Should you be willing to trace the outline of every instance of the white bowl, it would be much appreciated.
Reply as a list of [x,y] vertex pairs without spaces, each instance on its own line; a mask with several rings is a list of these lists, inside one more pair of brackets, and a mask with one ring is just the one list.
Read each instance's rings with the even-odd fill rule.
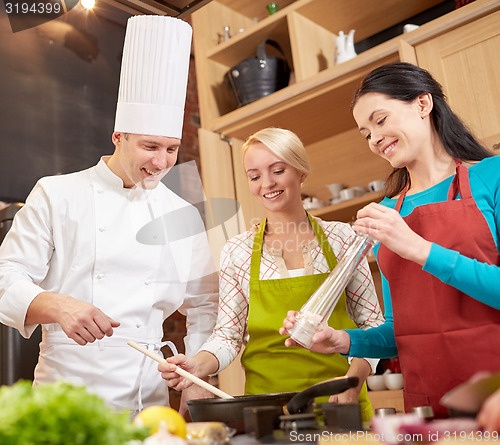
[[341,183],[334,183],[330,184],[327,184],[326,186],[329,190],[332,196],[332,199],[336,199],[340,198],[340,192],[344,187],[345,186]]
[[387,388],[385,382],[384,375],[371,375],[369,376],[368,376],[366,381],[369,389],[375,391],[386,390]]
[[404,384],[403,377],[402,373],[389,373],[383,375],[385,384],[388,389],[393,390],[398,390],[403,389]]
[[303,204],[303,205],[306,210],[313,210],[321,208],[326,206],[327,204],[324,202],[315,197],[308,197],[302,200]]

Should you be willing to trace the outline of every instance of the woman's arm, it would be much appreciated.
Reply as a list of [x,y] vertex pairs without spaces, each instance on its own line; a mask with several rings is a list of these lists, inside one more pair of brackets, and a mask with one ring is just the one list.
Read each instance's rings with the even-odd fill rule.
[[[500,267],[495,264],[487,264],[461,254],[457,251],[445,248],[437,244],[426,240],[411,230],[397,211],[379,204],[372,203],[358,212],[358,218],[353,227],[357,232],[371,235],[395,253],[404,258],[421,265],[424,270],[435,276],[443,282],[452,286],[475,299],[496,309],[500,309],[500,299],[497,288],[490,283],[500,283]],[[498,226],[500,226],[500,197],[495,212]],[[464,232],[464,237],[469,236]]]
[[431,250],[423,269],[435,276],[445,283],[454,287],[466,294],[483,303],[496,309],[500,310],[500,295],[497,287],[492,283],[500,283],[500,267],[496,265],[490,265],[465,256],[456,251],[442,247],[436,244],[432,244]]
[[[380,307],[368,262],[366,257],[358,267],[353,276],[346,289],[347,302],[347,309],[350,316],[357,326],[363,331],[371,328],[377,327],[383,324],[385,320]],[[371,373],[375,373],[379,360],[376,358],[369,358],[368,355],[364,357],[371,367]],[[353,366],[352,360],[350,365]]]
[[[408,227],[399,213],[394,210],[395,200],[384,199],[382,205],[370,204],[358,212],[358,219],[352,227],[357,231],[370,234],[380,241],[390,249],[401,256],[422,265],[424,271],[428,272],[444,282],[477,300],[496,309],[500,309],[500,297],[497,288],[490,283],[500,283],[500,268],[498,262],[498,257],[488,264],[466,256],[457,251],[449,249],[423,239]],[[469,168],[469,178],[472,196],[490,231],[492,244],[500,256],[500,174],[500,155],[485,159]],[[449,182],[445,181],[427,193],[411,198],[411,202],[405,204],[410,197],[405,198],[400,214],[404,217],[416,207],[446,200],[449,186]],[[463,237],[466,239],[471,235],[464,229]]]
[[366,360],[362,358],[354,358],[351,363],[349,369],[345,375],[349,377],[358,377],[359,381],[358,385],[343,392],[343,393],[332,395],[329,400],[329,402],[346,404],[351,403],[358,403],[359,394],[366,379],[371,373],[372,369],[371,364]]
[[[364,330],[358,329],[348,330],[344,331],[349,335],[349,355],[355,357],[365,357],[388,358],[398,355],[394,334],[392,304],[389,285],[382,273],[381,274],[383,295],[385,311],[385,322],[379,326]],[[379,245],[374,250],[377,254]]]
[[228,366],[237,356],[241,348],[246,329],[248,314],[248,298],[245,294],[240,280],[249,279],[239,267],[240,275],[236,273],[236,261],[243,264],[248,263],[238,256],[245,255],[249,256],[248,251],[242,247],[242,239],[236,240],[232,239],[226,243],[221,254],[219,274],[219,305],[217,321],[213,332],[207,341],[202,345],[201,350],[213,354],[219,361],[217,372]]

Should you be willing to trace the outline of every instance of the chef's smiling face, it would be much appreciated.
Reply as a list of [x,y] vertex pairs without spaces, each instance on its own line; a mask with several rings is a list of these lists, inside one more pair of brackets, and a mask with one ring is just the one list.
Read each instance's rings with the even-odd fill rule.
[[298,203],[301,205],[301,183],[305,180],[305,175],[301,173],[295,168],[285,162],[277,156],[263,144],[259,142],[249,147],[244,156],[244,167],[248,178],[250,191],[263,205],[269,211],[279,212],[288,209],[291,204]]
[[108,162],[108,167],[123,180],[124,188],[131,188],[135,186],[147,189],[152,189],[156,187],[159,182],[176,163],[180,144],[180,139],[171,137],[129,134],[114,132],[112,138],[115,147],[115,151]]
[[423,95],[411,102],[407,102],[391,98],[384,94],[371,92],[365,94],[359,98],[353,110],[353,115],[358,125],[361,134],[368,142],[369,147],[372,152],[389,161],[394,168],[401,168],[407,166],[416,160],[420,156],[422,149],[429,142],[424,138],[429,128],[424,118],[428,117],[432,106],[432,99],[427,95]]

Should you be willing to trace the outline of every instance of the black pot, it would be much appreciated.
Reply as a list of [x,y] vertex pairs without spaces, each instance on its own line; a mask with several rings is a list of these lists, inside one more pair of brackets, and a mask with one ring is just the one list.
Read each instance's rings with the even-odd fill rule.
[[[287,86],[289,82],[290,74],[290,69],[286,61],[284,53],[280,45],[275,41],[271,39],[265,39],[258,47],[256,57],[249,57],[231,68],[224,76],[224,80],[233,94],[236,103],[238,107],[246,105]],[[266,52],[266,45],[273,46],[282,54],[283,58],[278,57],[268,56]]]
[[294,414],[304,412],[308,409],[315,397],[337,394],[343,392],[348,389],[357,386],[358,382],[358,377],[340,377],[333,379],[318,383],[300,392],[295,392],[268,394],[237,396],[232,399],[221,399],[217,398],[203,399],[195,399],[187,401],[188,408],[191,419],[196,422],[215,421],[223,422],[232,428],[236,429],[237,434],[245,432],[244,413],[244,408],[267,406],[276,406],[281,408],[284,414]]

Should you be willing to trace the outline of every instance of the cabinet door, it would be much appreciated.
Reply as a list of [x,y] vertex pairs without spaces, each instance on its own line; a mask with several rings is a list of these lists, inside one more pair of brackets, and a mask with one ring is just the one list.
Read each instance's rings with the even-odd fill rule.
[[218,134],[204,129],[198,129],[202,180],[206,199],[205,212],[208,235],[214,257],[218,265],[220,253],[226,241],[230,238],[249,229],[251,225],[261,221],[265,216],[265,210],[250,193],[241,155],[242,141],[236,138],[225,140]]
[[241,208],[237,202],[234,180],[231,148],[227,142],[221,139],[220,135],[200,128],[198,132],[199,139],[201,166],[201,173],[205,198],[204,211],[208,237],[215,262],[219,265],[220,254],[225,243],[228,239],[244,231],[245,225]]
[[500,10],[420,44],[415,47],[418,64],[422,67],[430,71],[433,75],[443,86],[450,105],[475,134],[490,150],[499,152],[500,138],[500,84],[498,80],[500,71]]

